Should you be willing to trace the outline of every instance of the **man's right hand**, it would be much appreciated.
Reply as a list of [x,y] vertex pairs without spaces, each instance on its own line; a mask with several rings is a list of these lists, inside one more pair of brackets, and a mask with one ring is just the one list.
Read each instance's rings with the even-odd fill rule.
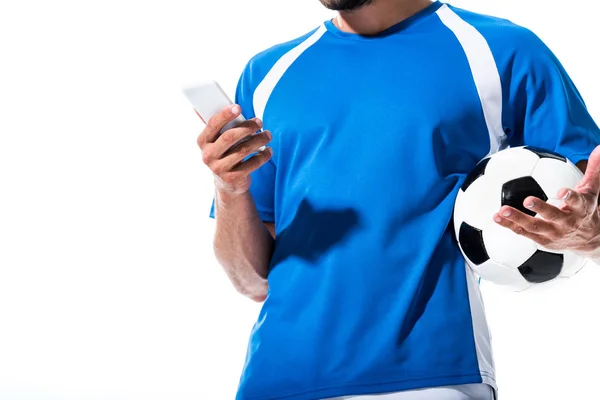
[[[238,104],[226,108],[206,122],[206,126],[199,136],[197,142],[202,152],[203,161],[214,174],[216,189],[229,195],[239,195],[248,191],[251,183],[250,173],[258,169],[272,157],[272,149],[268,147],[244,162],[245,158],[270,142],[272,138],[270,131],[264,131],[254,135],[262,126],[262,122],[257,118],[248,120],[235,128],[230,129],[219,135],[225,125],[236,118],[242,112]],[[245,138],[244,142],[238,143]]]

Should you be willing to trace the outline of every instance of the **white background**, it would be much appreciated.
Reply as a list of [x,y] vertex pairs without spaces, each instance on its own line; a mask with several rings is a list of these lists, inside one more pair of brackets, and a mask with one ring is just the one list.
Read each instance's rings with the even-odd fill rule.
[[[212,197],[211,176],[203,166],[194,140],[203,127],[179,91],[182,85],[208,77],[220,81],[231,96],[246,61],[258,51],[306,33],[332,15],[316,0],[162,1],[1,1],[0,9],[0,399],[233,399],[244,357],[248,335],[260,307],[236,293],[213,258],[211,244],[214,222],[207,217]],[[493,335],[502,400],[596,398],[600,328],[598,321],[600,271],[596,265],[590,265],[571,280],[539,290],[518,294],[506,293],[490,285],[482,284]],[[594,50],[600,29],[590,1],[574,0],[554,6],[548,1],[455,1],[453,5],[509,18],[534,30],[558,55],[576,83],[596,118],[600,118],[600,64]]]

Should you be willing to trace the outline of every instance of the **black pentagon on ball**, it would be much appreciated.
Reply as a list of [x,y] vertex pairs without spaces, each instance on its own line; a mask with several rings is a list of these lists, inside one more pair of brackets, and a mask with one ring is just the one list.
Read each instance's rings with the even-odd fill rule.
[[480,161],[475,167],[469,174],[466,178],[461,188],[465,192],[471,184],[478,178],[484,175],[486,167],[490,160],[489,157]]
[[565,162],[567,161],[566,157],[564,157],[561,155],[555,152],[549,150],[536,147],[532,146],[526,146],[523,148],[534,153],[540,158],[548,158],[555,159],[560,161]]
[[564,256],[561,254],[551,253],[539,250],[521,265],[518,269],[521,274],[528,282],[535,283],[541,283],[549,281],[556,278],[561,272],[564,261]]
[[479,265],[490,259],[486,250],[483,238],[482,231],[472,226],[465,222],[463,222],[460,227],[458,240],[466,256],[474,265]]
[[545,193],[538,183],[536,182],[534,178],[530,176],[526,176],[509,181],[503,184],[501,195],[501,204],[512,207],[522,212],[531,216],[535,216],[537,214],[529,209],[525,208],[523,204],[525,199],[530,196],[536,197],[546,202],[548,199]]

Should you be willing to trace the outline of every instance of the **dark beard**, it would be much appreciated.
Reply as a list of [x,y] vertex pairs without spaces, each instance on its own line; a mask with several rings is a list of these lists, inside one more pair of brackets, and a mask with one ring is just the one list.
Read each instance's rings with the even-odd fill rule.
[[320,0],[323,5],[328,8],[332,10],[339,11],[353,11],[363,7],[370,4],[376,0]]

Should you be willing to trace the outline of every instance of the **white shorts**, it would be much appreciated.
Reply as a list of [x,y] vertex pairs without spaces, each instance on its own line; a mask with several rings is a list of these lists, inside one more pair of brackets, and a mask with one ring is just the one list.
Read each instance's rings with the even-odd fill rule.
[[329,400],[495,400],[495,394],[493,388],[486,384],[468,384],[464,385],[430,388],[400,392],[370,395],[346,396],[327,399]]

